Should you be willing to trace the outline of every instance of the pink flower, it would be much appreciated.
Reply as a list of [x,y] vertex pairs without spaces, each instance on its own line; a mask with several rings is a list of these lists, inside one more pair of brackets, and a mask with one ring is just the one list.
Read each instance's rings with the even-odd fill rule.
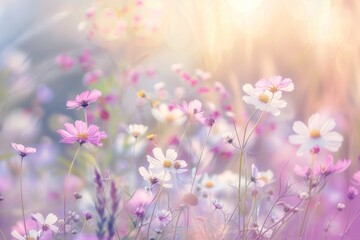
[[202,112],[201,110],[202,108],[202,104],[201,102],[197,100],[193,100],[188,103],[184,101],[182,107],[179,107],[181,110],[191,118],[194,118],[199,122],[203,124],[205,119],[203,110]]
[[67,123],[64,124],[66,130],[58,130],[57,133],[59,133],[62,137],[61,141],[60,142],[68,144],[72,144],[78,141],[81,145],[85,143],[90,143],[96,146],[102,146],[102,144],[101,140],[107,138],[107,134],[103,131],[99,131],[99,127],[95,125],[91,125],[88,127],[86,123],[78,120],[79,121],[75,121],[75,127],[73,124]]
[[55,62],[58,64],[61,69],[65,70],[69,70],[73,67],[75,62],[73,58],[66,54],[61,54],[55,58]]
[[353,183],[356,185],[360,185],[360,171],[358,171],[354,173],[353,178]]
[[24,157],[30,154],[32,154],[36,152],[36,149],[31,147],[25,147],[24,145],[20,144],[13,143],[11,144],[12,146],[21,157]]
[[66,106],[70,109],[79,108],[77,109],[85,108],[91,103],[96,101],[102,94],[101,92],[95,89],[94,90],[88,91],[83,92],[75,97],[75,100],[71,100],[67,101]]
[[303,167],[296,165],[295,166],[294,170],[295,174],[300,175],[298,176],[308,177],[311,175],[317,177],[317,176],[321,176],[325,177],[335,173],[340,173],[344,171],[350,166],[351,162],[350,160],[341,160],[337,161],[334,165],[334,160],[332,155],[328,155],[328,156],[324,163],[315,162],[314,169],[312,169],[309,167]]
[[294,85],[291,79],[290,78],[286,78],[284,79],[280,76],[274,76],[267,79],[263,79],[259,80],[255,85],[257,90],[258,89],[263,91],[267,90],[274,93],[278,91],[283,91],[290,92],[294,90]]

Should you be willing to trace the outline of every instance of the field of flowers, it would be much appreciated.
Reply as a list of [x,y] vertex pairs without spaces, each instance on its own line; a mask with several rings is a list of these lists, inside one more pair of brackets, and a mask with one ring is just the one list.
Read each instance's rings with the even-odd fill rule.
[[360,2],[335,0],[304,1],[292,0],[99,0],[89,1],[5,0],[0,2],[0,143],[0,240],[91,240],[190,239],[195,240],[262,239],[360,239],[360,113],[360,30]]

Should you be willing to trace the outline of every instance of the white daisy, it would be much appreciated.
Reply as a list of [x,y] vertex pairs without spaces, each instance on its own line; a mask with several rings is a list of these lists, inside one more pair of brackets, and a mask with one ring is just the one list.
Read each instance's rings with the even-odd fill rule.
[[148,129],[148,127],[141,124],[131,124],[133,125],[129,125],[128,130],[130,135],[131,135],[136,139],[142,135],[145,134]]
[[23,236],[15,230],[11,232],[11,234],[15,239],[22,240],[36,240],[40,237],[40,233],[38,231],[34,230],[30,230],[28,236],[26,237],[25,235]]
[[271,113],[275,116],[276,116],[280,115],[280,111],[279,108],[283,108],[287,105],[287,101],[281,100],[281,92],[279,91],[273,93],[267,90],[263,91],[258,89],[254,89],[252,85],[250,84],[245,84],[243,87],[244,92],[248,94],[248,96],[244,96],[242,99],[248,104],[254,105],[255,108],[261,110],[265,110]]
[[307,127],[303,122],[299,121],[295,121],[293,125],[293,129],[296,134],[289,136],[290,143],[297,145],[301,145],[297,152],[298,157],[299,156],[306,152],[308,152],[313,148],[317,146],[328,150],[334,152],[338,151],[343,141],[343,137],[338,132],[332,131],[336,125],[334,119],[330,118],[326,119],[321,117],[319,113],[316,113],[311,116],[308,121]]
[[41,225],[43,231],[51,230],[56,233],[59,229],[58,227],[54,225],[57,222],[58,218],[57,216],[52,213],[48,214],[45,219],[44,216],[42,214],[38,213],[34,214],[32,214],[32,218]]
[[163,174],[168,172],[171,173],[182,173],[187,171],[187,169],[183,169],[187,166],[187,163],[183,160],[176,160],[177,156],[177,154],[175,150],[171,149],[167,149],[166,154],[165,156],[160,148],[155,148],[154,147],[153,152],[154,157],[147,155],[147,159],[150,164],[149,169],[153,172],[157,174]]
[[140,174],[143,178],[145,181],[149,182],[151,186],[156,184],[158,183],[164,187],[167,188],[172,188],[172,184],[167,182],[171,180],[171,175],[168,173],[158,174],[154,174],[150,169],[149,171],[144,167],[140,167],[138,170]]
[[170,106],[164,103],[161,103],[158,108],[152,108],[151,111],[153,116],[157,121],[174,125],[180,125],[185,122],[186,118],[186,117],[183,112],[179,109],[173,106]]

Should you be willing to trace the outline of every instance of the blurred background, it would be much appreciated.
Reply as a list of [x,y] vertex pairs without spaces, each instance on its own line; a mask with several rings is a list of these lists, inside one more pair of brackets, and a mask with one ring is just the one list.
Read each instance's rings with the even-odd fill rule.
[[[151,125],[153,120],[149,113],[136,111],[136,92],[141,89],[150,91],[155,83],[162,81],[171,93],[181,81],[171,69],[171,65],[181,63],[189,73],[199,69],[212,74],[207,84],[221,82],[230,92],[229,104],[239,122],[244,122],[247,110],[242,102],[242,85],[275,75],[291,78],[295,85],[295,91],[284,96],[289,103],[280,118],[273,121],[282,123],[276,132],[265,136],[273,142],[265,147],[261,141],[256,143],[268,161],[261,162],[262,167],[276,168],[276,164],[289,162],[290,167],[303,160],[294,156],[297,147],[287,146],[279,147],[291,132],[292,121],[299,120],[306,121],[315,111],[336,119],[338,131],[344,136],[344,143],[334,159],[347,158],[352,160],[351,168],[339,178],[338,190],[349,184],[352,174],[359,169],[360,149],[360,31],[358,25],[360,21],[360,2],[355,0],[301,0],[195,0],[170,1],[154,0],[88,1],[0,0],[0,195],[6,199],[0,203],[0,226],[7,239],[21,212],[17,201],[8,201],[17,197],[19,160],[10,146],[11,141],[39,148],[39,153],[26,159],[25,171],[27,191],[25,200],[29,213],[45,208],[42,203],[46,198],[55,205],[49,208],[55,211],[59,192],[59,184],[66,169],[66,159],[72,156],[72,148],[58,144],[59,137],[55,132],[64,122],[81,117],[83,113],[66,110],[65,102],[88,88],[97,88],[106,93],[102,103],[93,113],[95,119],[110,135],[109,141],[120,141],[116,135],[123,130],[122,124],[144,121]],[[87,169],[74,184],[74,190],[88,184],[80,179],[92,179]],[[114,165],[115,154],[103,154],[103,167]],[[113,152],[126,151],[109,145],[108,150]],[[213,100],[215,95],[205,94],[202,99]],[[48,184],[41,186],[39,179]],[[120,164],[117,169],[127,169]],[[341,199],[340,193],[334,199]],[[135,85],[140,80],[142,85]]]

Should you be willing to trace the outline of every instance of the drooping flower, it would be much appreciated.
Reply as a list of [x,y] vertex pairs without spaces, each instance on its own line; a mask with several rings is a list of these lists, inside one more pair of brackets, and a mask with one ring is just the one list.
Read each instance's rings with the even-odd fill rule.
[[17,231],[15,230],[11,232],[11,234],[15,239],[22,240],[35,240],[39,239],[40,235],[40,233],[38,231],[34,230],[30,230],[27,236],[23,236]]
[[245,84],[243,87],[244,92],[248,94],[248,96],[244,96],[242,99],[248,104],[254,105],[255,108],[261,110],[265,110],[271,113],[275,116],[279,116],[281,112],[280,112],[279,108],[283,108],[287,106],[287,102],[283,100],[281,100],[281,92],[277,91],[278,92],[273,93],[268,90],[263,91],[253,88],[253,86],[249,84]]
[[152,108],[151,111],[154,118],[160,122],[165,123],[176,125],[180,125],[185,122],[186,118],[186,117],[183,112],[179,109],[173,106],[170,106],[164,103],[163,103],[158,106],[158,108]]
[[291,79],[289,78],[282,79],[284,78],[280,76],[274,76],[267,79],[262,79],[258,81],[255,85],[256,89],[262,90],[263,91],[267,90],[273,93],[280,91],[290,92],[294,90],[294,85]]
[[32,154],[36,152],[36,149],[31,147],[25,147],[24,145],[20,144],[13,143],[11,144],[12,146],[18,154],[22,157],[24,157],[30,154]]
[[99,131],[99,127],[93,124],[88,127],[86,123],[82,121],[78,120],[77,120],[74,125],[70,123],[65,123],[64,125],[66,129],[67,130],[58,130],[57,133],[59,133],[62,137],[61,141],[60,142],[68,144],[72,144],[78,141],[81,145],[85,143],[90,143],[96,146],[102,146],[102,140],[106,138],[107,138],[107,134],[103,131]]
[[267,184],[271,183],[274,175],[272,171],[270,170],[265,171],[267,172],[259,172],[257,167],[253,164],[252,164],[251,168],[252,170],[251,181],[255,183],[257,185],[255,186],[260,188],[264,187]]
[[67,101],[66,106],[69,108],[67,109],[72,109],[76,108],[79,109],[88,107],[90,103],[92,103],[96,101],[102,94],[101,92],[95,89],[94,90],[88,91],[83,92],[75,97],[75,100],[71,100]]
[[202,103],[198,100],[194,99],[196,100],[193,100],[188,103],[185,100],[183,103],[182,107],[179,107],[185,114],[189,116],[189,118],[193,118],[197,120],[199,122],[203,124],[205,120],[204,113],[205,112],[201,111],[202,107]]
[[157,174],[162,174],[167,172],[172,173],[182,173],[186,171],[188,170],[183,168],[187,167],[187,163],[183,160],[176,160],[177,156],[177,154],[175,150],[171,149],[167,149],[166,154],[167,155],[164,155],[162,150],[161,149],[157,147],[153,149],[153,153],[154,157],[147,155],[147,159],[150,164],[149,169],[153,172]]
[[136,139],[142,135],[145,134],[148,129],[148,127],[141,124],[131,124],[130,126],[129,124],[128,130],[130,134],[131,135]]
[[298,157],[299,156],[306,152],[310,151],[313,147],[317,146],[321,148],[324,148],[330,151],[335,152],[340,148],[343,138],[338,132],[332,131],[335,127],[336,123],[332,118],[325,119],[321,118],[320,114],[316,113],[311,116],[308,121],[308,127],[303,122],[299,121],[295,121],[293,125],[293,130],[295,131],[296,135],[289,136],[290,143],[297,145],[301,145],[297,152]]
[[140,174],[143,178],[145,181],[149,182],[151,186],[152,186],[158,183],[164,187],[167,188],[172,188],[172,184],[171,183],[167,183],[171,180],[171,175],[168,173],[163,173],[157,174],[153,173],[149,168],[149,172],[145,167],[140,167],[138,170]]
[[57,233],[59,229],[58,227],[54,225],[57,221],[58,219],[58,217],[52,213],[48,214],[45,219],[44,216],[40,213],[35,213],[37,214],[32,214],[32,218],[39,224],[40,224],[42,229],[44,232],[50,230],[54,232],[55,233]]

